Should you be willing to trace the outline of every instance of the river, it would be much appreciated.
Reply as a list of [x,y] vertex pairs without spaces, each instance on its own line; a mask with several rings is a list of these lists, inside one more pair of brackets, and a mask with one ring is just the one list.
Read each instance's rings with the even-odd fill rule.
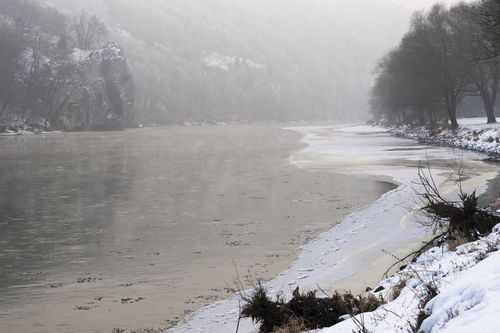
[[338,223],[348,214],[371,203],[396,186],[388,182],[356,176],[301,168],[290,162],[290,156],[304,148],[301,134],[275,125],[228,125],[221,126],[148,128],[114,133],[57,133],[48,135],[0,137],[0,331],[8,333],[61,332],[110,332],[114,329],[164,328],[172,326],[187,313],[231,295],[237,270],[243,279],[270,280],[288,267],[296,256],[300,247]]
[[[380,258],[356,250],[359,244],[365,245],[375,238],[379,247],[385,234],[388,238],[383,246],[395,251],[424,236],[412,233],[391,234],[383,221],[399,224],[413,203],[407,203],[411,185],[405,190],[397,187],[415,176],[417,163],[426,156],[442,173],[456,162],[457,153],[445,148],[422,146],[408,140],[394,138],[385,133],[364,128],[316,127],[283,129],[276,125],[251,125],[152,128],[113,133],[62,133],[32,136],[0,137],[0,331],[9,333],[104,332],[150,328],[157,330],[171,327],[187,314],[204,306],[231,296],[237,274],[245,281],[270,280],[279,275],[271,285],[277,289],[294,285],[356,288],[378,281],[380,274],[368,274],[359,267],[379,263],[370,273],[381,269]],[[484,155],[466,153],[460,155],[472,187],[481,187],[483,204],[493,199],[499,192],[498,166],[483,162]],[[208,332],[234,331],[234,304],[222,302],[204,314],[196,314],[178,331],[190,331],[203,325]],[[377,221],[373,226],[355,222],[364,219]],[[380,249],[368,247],[370,254],[380,253]],[[395,237],[406,240],[399,244]],[[287,270],[299,254],[299,259]]]
[[[469,193],[475,190],[480,194],[481,205],[486,205],[498,197],[500,191],[499,182],[499,165],[485,160],[485,155],[442,147],[422,145],[410,140],[391,137],[385,129],[366,126],[353,126],[334,125],[326,126],[293,127],[288,129],[303,135],[304,148],[294,152],[288,160],[294,165],[311,173],[328,172],[334,175],[342,175],[348,179],[353,176],[360,177],[366,181],[366,191],[370,188],[370,182],[374,180],[389,181],[397,186],[372,203],[347,216],[339,223],[302,247],[297,257],[286,270],[264,285],[270,296],[290,297],[297,286],[303,290],[321,290],[330,294],[335,290],[349,290],[362,293],[366,287],[375,288],[387,269],[394,263],[394,257],[403,257],[420,247],[423,240],[430,236],[420,222],[430,218],[418,212],[422,202],[419,194],[423,190],[419,184],[418,169],[431,174],[442,195],[452,200],[458,200],[457,171],[460,171],[461,186],[464,191]],[[210,333],[233,333],[239,326],[239,332],[255,332],[257,328],[249,319],[238,320],[240,298],[235,295],[226,301],[218,302],[201,309],[189,316],[179,325],[167,332],[172,333],[197,332]]]

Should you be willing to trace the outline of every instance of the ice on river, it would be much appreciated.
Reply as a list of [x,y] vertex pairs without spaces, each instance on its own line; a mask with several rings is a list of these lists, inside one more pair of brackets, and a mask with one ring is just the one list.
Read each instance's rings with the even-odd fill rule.
[[[419,161],[428,159],[432,164],[436,163],[438,167],[431,170],[436,182],[448,196],[455,196],[456,188],[450,180],[449,162],[463,161],[464,168],[474,170],[463,184],[465,191],[475,188],[479,194],[484,191],[487,180],[496,176],[498,170],[480,161],[481,155],[468,152],[461,154],[450,149],[422,146],[410,140],[391,137],[384,129],[365,126],[319,126],[287,128],[302,134],[307,147],[290,157],[290,162],[301,168],[328,170],[338,173],[356,174],[363,177],[373,177],[392,181],[400,186],[396,189],[387,193],[374,203],[351,214],[332,229],[301,248],[300,254],[287,270],[264,286],[272,293],[283,292],[290,294],[297,286],[307,289],[316,289],[320,287],[327,290],[335,286],[348,286],[353,283],[361,284],[379,281],[386,265],[384,259],[387,252],[393,253],[410,248],[421,241],[427,235],[416,223],[418,203],[417,167]],[[231,299],[213,304],[194,313],[178,326],[167,332],[234,332],[238,321],[239,297],[235,294]],[[242,320],[239,332],[251,332],[255,328],[249,320]]]

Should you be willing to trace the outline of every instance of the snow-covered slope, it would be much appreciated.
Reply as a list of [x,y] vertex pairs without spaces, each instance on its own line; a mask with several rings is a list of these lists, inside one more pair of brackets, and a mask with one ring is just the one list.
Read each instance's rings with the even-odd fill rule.
[[[481,240],[460,246],[453,251],[449,251],[445,248],[433,248],[421,255],[417,260],[390,278],[381,282],[379,294],[391,301],[370,313],[365,313],[326,329],[321,330],[322,333],[353,333],[360,329],[360,322],[363,322],[367,332],[375,333],[390,332],[415,332],[417,317],[425,318],[420,327],[421,331],[427,333],[445,333],[472,332],[491,333],[500,331],[500,323],[497,319],[500,312],[500,251],[500,225],[497,225],[491,234]],[[428,295],[429,288],[436,290],[438,294],[434,297]]]

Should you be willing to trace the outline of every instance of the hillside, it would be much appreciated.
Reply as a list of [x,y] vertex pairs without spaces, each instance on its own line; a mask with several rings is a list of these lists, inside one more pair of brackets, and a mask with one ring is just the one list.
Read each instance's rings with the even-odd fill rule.
[[101,17],[109,26],[113,37],[122,44],[126,52],[137,87],[137,107],[144,123],[161,122],[166,123],[192,121],[333,119],[349,117],[354,118],[364,117],[376,61],[387,49],[395,44],[407,26],[409,11],[388,2],[358,1],[290,0],[217,0],[207,1],[195,0],[145,1],[123,0],[39,0],[76,15],[83,8]]

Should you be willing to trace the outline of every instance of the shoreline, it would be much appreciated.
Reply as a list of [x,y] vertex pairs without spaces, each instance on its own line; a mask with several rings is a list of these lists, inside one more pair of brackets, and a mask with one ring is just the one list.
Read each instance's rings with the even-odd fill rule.
[[[269,281],[289,266],[301,246],[357,209],[371,203],[394,186],[390,184],[364,180],[358,176],[348,177],[321,172],[311,172],[297,168],[288,162],[289,156],[305,147],[300,135],[275,126],[229,126],[219,127],[133,130],[127,133],[81,133],[8,140],[1,154],[7,157],[22,150],[22,161],[2,158],[6,178],[37,178],[41,169],[45,180],[57,186],[60,177],[71,176],[77,189],[90,182],[92,189],[100,190],[103,177],[101,170],[112,170],[113,179],[126,179],[127,183],[115,189],[96,210],[92,201],[81,206],[74,198],[93,198],[96,191],[65,194],[67,215],[51,221],[64,222],[82,209],[87,213],[84,220],[74,222],[74,227],[86,233],[89,220],[93,223],[89,235],[99,238],[99,244],[91,244],[87,250],[86,242],[40,251],[46,261],[52,262],[50,267],[31,268],[38,275],[26,275],[34,281],[23,288],[5,289],[0,318],[0,326],[8,331],[16,328],[18,332],[54,332],[60,325],[77,332],[86,332],[89,321],[99,332],[108,332],[115,328],[131,331],[149,328],[159,329],[171,325],[164,320],[184,316],[184,310],[194,310],[228,296],[224,287],[233,287],[234,268],[231,261],[234,257],[242,277],[250,267],[251,277]],[[42,199],[42,207],[60,206],[59,187],[49,186]],[[90,159],[100,160],[91,178],[79,168]],[[6,287],[11,277],[16,280],[16,271],[26,272],[20,259],[6,273]],[[79,233],[59,234],[39,240],[44,244],[54,238],[78,237]],[[9,244],[6,236],[8,247],[28,256],[22,243]],[[43,160],[31,155],[33,151],[46,153]],[[36,227],[36,219],[28,219],[27,228]],[[183,177],[188,169],[190,177],[187,184]],[[65,169],[53,168],[51,160]],[[144,156],[151,162],[143,164]],[[23,195],[14,191],[12,197]],[[41,162],[40,168],[31,167]],[[201,160],[205,163],[190,163]]]
[[[360,170],[337,170],[333,173],[357,175],[385,181],[389,180],[399,188],[389,191],[373,203],[347,216],[343,221],[301,248],[299,255],[286,271],[265,285],[271,297],[277,293],[283,293],[287,297],[295,287],[309,290],[319,288],[329,290],[338,284],[342,287],[353,289],[354,284],[361,291],[369,282],[377,283],[382,277],[373,272],[374,263],[389,262],[392,256],[381,252],[393,253],[406,250],[419,243],[427,236],[406,220],[413,207],[408,207],[408,202],[416,202],[415,192],[411,184],[415,177],[406,170],[391,170],[387,172]],[[196,328],[201,332],[234,332],[238,312],[238,296],[234,296],[231,300],[219,302],[201,309],[184,319],[180,325],[167,331],[173,333],[191,331]],[[291,157],[290,161],[300,168],[310,168],[310,162],[297,160],[297,155],[306,155],[315,149],[310,142],[322,146],[317,134],[309,132],[313,127],[289,128],[303,134],[303,140],[307,145],[304,149]],[[242,332],[250,331],[255,328],[249,320],[242,320],[239,325]],[[434,170],[436,179],[440,184],[445,184],[447,179],[442,170]],[[370,281],[358,279],[367,273],[372,276]],[[378,265],[380,274],[388,267]],[[484,184],[478,188],[478,193],[484,191]],[[320,126],[318,130],[330,128],[332,126]],[[321,165],[316,169],[324,169],[328,163]],[[378,223],[365,223],[374,220]],[[477,186],[473,180],[470,185]],[[488,177],[494,177],[492,172]]]
[[[292,130],[302,136],[296,150],[291,151],[289,156],[282,161],[293,164],[293,168],[306,169],[310,172],[325,172],[340,175],[348,175],[358,178],[394,184],[397,188],[386,193],[372,202],[350,214],[343,215],[341,222],[310,241],[318,233],[304,234],[301,241],[304,245],[287,254],[296,257],[292,264],[288,259],[285,267],[290,267],[277,276],[272,274],[270,285],[274,292],[285,291],[289,293],[297,286],[314,289],[321,283],[322,289],[328,290],[333,285],[338,288],[361,289],[379,281],[381,277],[373,275],[373,267],[377,268],[390,258],[383,258],[381,248],[395,254],[402,249],[417,243],[423,235],[412,235],[419,237],[397,244],[391,243],[391,238],[410,234],[416,229],[412,229],[408,201],[414,191],[409,184],[414,176],[407,165],[398,160],[380,161],[372,161],[368,168],[364,167],[365,159],[371,160],[374,156],[369,156],[364,152],[353,152],[349,149],[340,151],[340,155],[336,154],[339,147],[329,148],[333,137],[340,139],[353,139],[360,138],[366,141],[367,135],[380,136],[377,130],[348,126],[323,126],[319,127],[307,127],[307,133],[301,133],[300,127]],[[185,325],[186,331],[192,332],[195,327],[204,326],[199,332],[234,332],[234,316],[238,314],[237,297],[229,308],[224,300],[197,310],[187,317],[203,324],[212,319],[208,325],[193,325],[189,328],[190,323],[181,322],[179,326]],[[398,226],[402,231],[392,230],[392,237],[387,237],[384,226],[377,227],[363,222],[375,218],[373,212],[382,212],[376,217],[377,221],[394,212],[395,208],[399,215],[385,225]],[[445,163],[441,163],[437,176],[445,182],[447,175],[443,170]],[[408,145],[408,153],[414,149],[409,140],[405,140],[400,148],[404,151]],[[378,155],[393,154],[393,150],[386,147],[381,151],[374,153],[379,159]],[[250,331],[253,326],[245,321],[240,328],[244,331],[245,324]],[[431,156],[439,155],[441,150],[432,148]],[[364,254],[371,252],[380,256],[365,258]],[[370,273],[370,280],[362,279],[364,272]],[[331,170],[331,163],[335,163],[337,169]],[[229,325],[227,330],[221,330],[221,326]],[[353,160],[361,159],[358,164],[353,164]],[[392,142],[393,138],[387,135],[388,140]],[[175,327],[168,331],[176,332]],[[494,176],[487,173],[486,178]],[[486,179],[477,179],[481,183]],[[329,179],[322,175],[321,179]],[[378,242],[372,242],[375,237]],[[333,128],[332,133],[327,131]],[[137,130],[136,134],[143,133]],[[140,307],[145,305],[142,301]]]
[[421,143],[454,148],[488,154],[493,161],[500,162],[500,123],[486,124],[486,118],[458,118],[460,126],[455,132],[448,129],[439,129],[432,131],[424,127],[418,126],[387,126],[383,125],[382,127],[388,130],[393,136],[416,140]]
[[[287,270],[283,271],[276,278],[263,285],[269,292],[269,296],[273,297],[278,294],[288,297],[296,287],[303,289],[315,289],[321,284],[329,286],[321,289],[329,290],[338,277],[333,277],[337,273],[331,270],[340,267],[342,271],[342,275],[338,281],[351,281],[350,277],[358,272],[355,267],[350,266],[353,262],[344,260],[351,248],[346,248],[345,244],[349,242],[352,235],[360,235],[360,231],[367,228],[366,224],[356,224],[359,213],[373,206],[369,205],[349,215],[341,222],[328,231],[321,234],[314,240],[300,248],[299,254]],[[234,332],[238,319],[240,299],[238,295],[234,295],[230,299],[214,303],[198,310],[184,318],[179,325],[165,331],[170,333],[185,332],[191,332],[197,328],[196,332],[217,332],[224,333]],[[239,326],[241,332],[252,332],[256,327],[247,319],[242,319]],[[374,203],[383,202],[389,193],[396,193],[397,189],[388,192]],[[371,260],[365,258],[366,264]],[[243,292],[250,293],[251,289]],[[377,278],[373,282],[381,280]],[[363,284],[358,288],[364,288]],[[367,265],[361,264],[362,268]],[[368,247],[367,251],[372,252]]]

